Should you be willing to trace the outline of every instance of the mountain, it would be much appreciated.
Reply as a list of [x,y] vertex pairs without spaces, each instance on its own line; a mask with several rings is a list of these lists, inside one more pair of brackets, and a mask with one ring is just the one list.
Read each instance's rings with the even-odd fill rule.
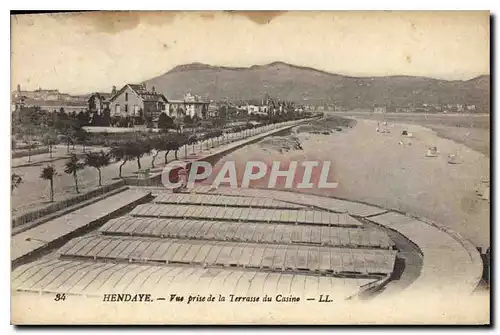
[[280,61],[265,65],[256,65],[246,68],[221,67],[197,63],[178,66],[164,74],[146,81],[147,86],[155,86],[156,90],[163,93],[169,99],[179,99],[188,92],[216,100],[228,98],[234,100],[262,99],[266,93],[273,97],[308,104],[339,103],[346,107],[371,107],[375,104],[384,104],[405,105],[415,103],[463,103],[475,104],[483,110],[489,111],[490,87],[490,76],[486,75],[465,81],[449,81],[423,77],[403,76],[369,77],[352,77],[329,73],[311,68],[292,65]]

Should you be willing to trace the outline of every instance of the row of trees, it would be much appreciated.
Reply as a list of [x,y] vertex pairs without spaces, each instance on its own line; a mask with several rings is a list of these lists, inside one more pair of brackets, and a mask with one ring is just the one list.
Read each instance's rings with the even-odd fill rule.
[[[193,152],[195,144],[204,141],[211,141],[212,146],[214,146],[214,140],[218,141],[220,146],[220,140],[225,134],[238,132],[254,128],[253,123],[246,123],[246,124],[230,128],[223,131],[219,129],[214,129],[206,132],[201,136],[194,133],[162,133],[153,135],[148,133],[139,133],[129,134],[128,139],[120,139],[112,140],[106,143],[110,147],[110,151],[87,152],[82,160],[74,154],[66,161],[64,172],[72,176],[74,180],[76,193],[79,193],[78,180],[78,172],[86,167],[95,168],[98,172],[98,185],[102,187],[102,169],[112,163],[120,163],[118,169],[118,177],[123,179],[122,172],[122,168],[128,162],[136,160],[138,170],[142,169],[141,159],[146,155],[152,155],[151,168],[155,168],[155,162],[160,153],[164,151],[164,163],[168,164],[168,154],[173,151],[175,154],[175,160],[178,160],[178,151],[184,146],[187,154],[187,145],[193,145]],[[49,181],[50,189],[50,201],[53,201],[54,195],[54,178],[58,173],[52,164],[42,168],[40,178]],[[11,187],[12,191],[22,183],[22,177],[16,174],[12,174]],[[46,142],[51,143],[53,138]]]
[[62,133],[69,126],[76,128],[80,128],[89,125],[91,121],[91,115],[88,111],[76,113],[77,112],[66,113],[62,106],[59,111],[48,112],[37,107],[22,107],[19,111],[12,115],[12,132],[23,134],[30,132],[34,135],[39,135],[44,133],[49,128]]
[[[12,132],[18,140],[23,140],[27,143],[26,147],[28,150],[28,162],[31,158],[31,150],[37,147],[40,142],[48,147],[51,158],[52,156],[52,149],[54,145],[62,141],[66,142],[69,154],[69,146],[77,140],[83,141],[87,134],[82,127],[88,125],[91,120],[90,112],[66,113],[62,107],[59,111],[50,113],[37,107],[22,107],[16,114],[12,116]],[[15,140],[12,140],[12,150],[16,149]]]
[[[122,178],[122,168],[127,162],[135,160],[139,170],[142,168],[141,159],[144,155],[152,154],[151,168],[155,168],[155,162],[160,152],[164,152],[165,165],[168,163],[168,155],[171,151],[175,152],[175,160],[178,160],[178,152],[181,147],[197,143],[201,140],[206,140],[221,136],[223,131],[217,130],[213,130],[200,137],[194,135],[178,134],[174,133],[170,134],[162,134],[154,136],[138,135],[132,140],[115,142],[111,146],[111,150],[107,152],[103,150],[95,152],[87,152],[82,160],[74,153],[66,163],[64,172],[72,176],[74,180],[76,194],[79,193],[78,176],[79,171],[83,170],[86,166],[97,169],[98,175],[98,186],[102,186],[102,169],[114,162],[120,162],[119,169],[119,178]],[[54,201],[54,178],[59,174],[53,165],[47,165],[41,171],[40,178],[48,181],[50,188],[50,201]],[[22,177],[16,174],[12,174],[11,179],[11,190],[17,188],[22,182]]]

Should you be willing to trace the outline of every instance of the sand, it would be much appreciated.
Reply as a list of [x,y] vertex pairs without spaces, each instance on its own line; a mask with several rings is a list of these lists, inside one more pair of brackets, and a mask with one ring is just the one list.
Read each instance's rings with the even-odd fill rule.
[[[273,160],[278,160],[286,165],[291,161],[315,160],[332,162],[328,181],[338,181],[338,189],[321,189],[315,188],[302,191],[360,201],[406,212],[438,222],[456,231],[479,247],[488,247],[490,236],[490,220],[489,201],[481,199],[476,193],[483,179],[489,179],[489,157],[464,145],[438,136],[433,130],[414,124],[388,124],[389,133],[376,132],[377,121],[369,120],[358,120],[357,125],[329,135],[313,134],[298,134],[303,150],[283,151],[263,150],[262,145],[254,144],[238,150],[223,158],[217,165],[214,171],[226,161],[236,161],[238,171],[242,170],[248,160],[261,160],[270,165]],[[428,146],[436,146],[439,152],[439,157],[426,157]],[[448,164],[448,154],[457,154],[463,162],[459,164]],[[401,136],[403,129],[413,134],[413,138]],[[252,185],[265,186],[264,182]],[[278,188],[282,188],[284,183],[279,183]]]

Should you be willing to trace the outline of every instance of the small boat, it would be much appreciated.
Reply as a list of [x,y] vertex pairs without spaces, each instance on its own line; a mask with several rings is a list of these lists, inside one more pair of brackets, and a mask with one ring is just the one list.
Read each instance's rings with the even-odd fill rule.
[[426,157],[436,157],[440,154],[439,153],[437,149],[437,147],[433,146],[432,146],[427,150]]

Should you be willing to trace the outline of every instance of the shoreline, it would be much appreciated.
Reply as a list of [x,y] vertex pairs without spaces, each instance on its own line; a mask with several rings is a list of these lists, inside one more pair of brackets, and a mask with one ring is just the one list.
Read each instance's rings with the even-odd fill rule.
[[[339,186],[333,190],[311,189],[316,195],[323,195],[371,204],[425,218],[441,224],[458,232],[476,246],[489,247],[489,202],[477,196],[476,191],[481,179],[489,176],[489,157],[461,143],[438,136],[436,131],[422,125],[394,123],[389,124],[390,133],[376,132],[377,121],[357,119],[357,125],[329,135],[302,133],[298,134],[303,150],[293,150],[281,153],[272,148],[265,150],[258,144],[250,145],[224,157],[216,165],[220,165],[227,161],[236,161],[237,170],[242,170],[246,161],[253,160],[268,162],[275,160],[283,162],[311,160],[318,161],[330,161],[332,165],[328,180],[338,182]],[[448,164],[448,154],[459,153],[465,160],[460,164]],[[425,156],[429,146],[437,146],[440,153],[439,157],[430,158]],[[404,129],[414,134],[413,139],[400,135]]]
[[336,116],[361,120],[399,124],[407,127],[411,125],[417,125],[434,131],[438,137],[445,139],[451,140],[459,144],[462,144],[490,158],[491,146],[491,138],[490,133],[491,129],[490,118],[490,114],[436,114],[402,113],[376,114],[369,112],[349,112],[344,114],[338,113],[331,114]]
[[[473,128],[451,127],[436,125],[425,125],[425,127],[435,132],[438,137],[445,139],[451,140],[458,144],[462,144],[469,148],[482,154],[490,158],[490,146],[491,140],[490,135],[490,131],[478,128]],[[453,131],[460,132],[464,135],[468,132],[471,134],[475,132],[484,132],[483,134],[479,133],[472,137],[468,137],[465,139],[457,134],[453,134]],[[487,143],[484,143],[483,136],[488,138]]]

